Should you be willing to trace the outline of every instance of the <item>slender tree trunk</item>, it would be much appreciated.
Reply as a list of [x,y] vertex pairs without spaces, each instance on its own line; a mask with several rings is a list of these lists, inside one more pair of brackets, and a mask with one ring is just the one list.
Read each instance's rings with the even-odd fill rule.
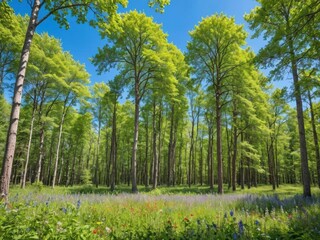
[[249,190],[251,187],[251,167],[250,160],[251,159],[247,158],[247,185]]
[[91,136],[90,141],[89,148],[86,164],[86,169],[90,168],[89,167],[89,163],[91,156],[91,151],[93,143],[93,139]]
[[[97,189],[99,185],[99,179],[98,175],[99,169],[99,163],[100,147],[100,143],[101,123],[101,119],[99,116],[98,125],[98,135],[97,146],[96,155],[95,172],[95,184]],[[99,111],[100,113],[100,110]]]
[[59,128],[58,141],[57,143],[56,156],[54,170],[52,184],[52,188],[56,187],[55,186],[56,179],[58,167],[59,156],[60,150],[60,146],[62,134],[63,126],[65,115],[65,108],[64,106],[63,112],[60,123]]
[[[297,65],[297,59],[295,55],[293,44],[293,40],[290,34],[287,38],[289,46],[291,61],[291,69],[293,78],[294,86],[294,94],[296,102],[297,117],[298,123],[299,135],[300,151],[301,169],[302,173],[303,193],[304,197],[311,197],[310,174],[308,164],[308,160],[307,147],[305,133],[305,129],[303,111],[303,107],[300,87],[299,80]],[[289,25],[289,21],[287,18],[287,22]],[[288,30],[290,27],[288,24]]]
[[188,186],[191,187],[192,177],[192,165],[194,156],[193,151],[194,153],[194,128],[195,122],[194,113],[192,113],[192,120],[191,124],[192,124],[191,128],[190,139],[190,143],[189,158],[188,175]]
[[33,134],[33,127],[35,118],[36,104],[36,94],[34,94],[34,100],[32,113],[30,126],[30,130],[28,143],[26,159],[24,170],[22,184],[21,183],[21,188],[25,188],[26,183],[26,179],[28,167],[30,156],[31,145]]
[[161,170],[162,169],[161,164],[161,160],[162,154],[161,156],[162,142],[162,136],[161,132],[162,128],[161,129],[162,119],[162,102],[160,98],[159,114],[158,115],[158,130],[157,128],[158,134],[158,174],[158,185],[162,184]]
[[156,118],[156,102],[154,99],[153,106],[153,124],[152,122],[153,130],[153,184],[152,188],[154,189],[157,187],[158,173],[158,159],[157,142],[157,135]]
[[310,107],[311,121],[313,135],[313,139],[315,147],[316,160],[317,170],[317,182],[319,189],[320,187],[320,154],[318,137],[317,130],[315,122],[315,116],[313,106],[312,99],[310,91],[308,91],[309,107]]
[[139,117],[140,105],[139,86],[139,81],[136,80],[135,87],[135,105],[134,124],[134,135],[132,151],[131,171],[132,183],[132,193],[138,193],[137,182],[137,153],[138,143],[139,123]]
[[272,189],[275,190],[276,188],[276,180],[275,171],[274,156],[274,152],[273,141],[274,141],[271,136],[271,139],[270,144],[267,144],[268,152],[268,161],[269,167],[270,181],[272,185]]
[[[232,184],[231,181],[231,150],[232,140],[230,136],[229,138],[230,133],[229,135],[228,125],[228,121],[226,121],[225,132],[226,130],[226,134],[227,150],[227,177],[228,189],[230,189]],[[229,132],[232,132],[232,128],[231,131]]]
[[193,184],[196,184],[197,182],[197,176],[196,172],[197,164],[197,147],[199,135],[199,122],[200,110],[201,110],[200,106],[197,107],[196,118],[196,130],[194,146],[193,155],[192,159],[193,159],[192,163],[193,177]]
[[148,187],[149,185],[149,175],[148,173],[149,169],[148,165],[149,151],[149,124],[148,122],[149,118],[149,114],[147,113],[146,119],[145,130],[146,134],[145,135],[146,142],[145,151],[145,174],[144,172],[145,176],[145,187]]
[[42,166],[42,162],[44,157],[44,141],[45,135],[44,122],[41,122],[40,137],[40,143],[39,152],[38,165],[36,175],[36,180],[34,181],[39,182],[40,180]]
[[[109,154],[109,133],[110,132],[106,131],[106,143],[105,152],[106,158],[105,165],[106,169],[105,167],[106,176],[105,179],[105,183],[108,187],[110,184],[110,166],[111,156],[110,157]],[[108,155],[109,156],[109,160],[108,157]],[[111,150],[110,153],[111,154]]]
[[202,134],[200,142],[200,149],[199,164],[199,170],[200,184],[202,187],[203,183],[203,131],[202,129]]
[[[240,173],[239,175],[241,188],[243,191],[244,187],[244,181],[245,175],[244,170],[243,155],[244,154],[241,154],[240,159]],[[244,140],[243,132],[241,132],[241,142],[245,141]]]
[[218,173],[218,194],[223,194],[223,171],[222,152],[222,140],[221,121],[221,113],[220,98],[221,94],[219,88],[219,86],[217,86],[216,97],[216,117],[217,137],[217,153]]
[[40,8],[40,0],[35,0],[32,9],[31,15],[29,22],[21,55],[18,72],[15,85],[13,100],[9,126],[7,134],[7,138],[5,152],[3,160],[1,176],[1,181],[0,188],[1,196],[7,196],[9,192],[9,187],[11,175],[13,161],[16,143],[16,139],[18,127],[18,123],[20,114],[20,110],[22,94],[23,86],[29,57],[32,40],[35,32],[38,15]]
[[75,185],[74,184],[75,176],[76,173],[75,172],[75,167],[77,154],[78,146],[79,142],[77,138],[77,141],[75,145],[75,147],[73,159],[72,163],[71,178],[71,186]]
[[172,175],[172,185],[175,186],[176,184],[176,150],[177,134],[177,129],[176,131],[177,126],[175,126],[174,135],[174,137],[172,149],[172,171],[171,169]]
[[208,165],[208,183],[210,187],[211,190],[213,190],[214,181],[213,170],[213,128],[212,124],[209,124],[208,129],[209,133],[208,134],[208,151],[207,155]]
[[171,109],[171,116],[170,123],[171,121],[170,128],[170,135],[169,139],[168,154],[167,177],[167,186],[170,186],[172,183],[172,170],[173,156],[174,158],[173,153],[174,149],[173,148],[173,141],[174,135],[173,137],[174,131],[174,104],[172,104]]
[[117,106],[117,102],[115,102],[114,105],[112,121],[112,128],[111,147],[111,162],[112,166],[111,177],[110,189],[112,192],[115,188],[116,170],[116,166],[117,148],[117,138],[116,134],[117,128],[116,122]]
[[236,163],[238,147],[237,144],[238,140],[238,136],[237,119],[237,106],[234,102],[233,117],[233,146],[232,163],[232,171],[231,175],[232,183],[232,191],[236,191]]
[[48,187],[51,183],[51,168],[53,155],[54,139],[55,135],[53,132],[51,135],[50,149],[49,158],[49,163],[47,167],[47,175],[46,173],[47,179],[46,184]]

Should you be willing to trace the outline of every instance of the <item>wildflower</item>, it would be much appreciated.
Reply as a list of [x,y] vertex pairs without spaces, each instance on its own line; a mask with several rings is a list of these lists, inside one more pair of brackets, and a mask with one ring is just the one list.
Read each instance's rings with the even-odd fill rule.
[[259,225],[261,223],[257,220],[256,219],[254,223],[256,224],[254,225]]
[[97,228],[96,230],[95,228],[92,232],[93,234],[97,234],[98,232]]
[[282,204],[280,208],[281,209],[281,213],[284,214],[284,210]]
[[230,216],[233,217],[234,213],[231,209],[230,214]]
[[186,216],[184,219],[185,222],[189,222],[190,221]]
[[111,233],[112,230],[108,227],[105,228],[105,229],[108,234]]
[[81,205],[81,203],[80,198],[77,202],[77,209],[79,209]]
[[216,230],[217,229],[217,225],[214,223],[212,223],[212,228]]
[[244,230],[244,226],[242,220],[240,220],[238,224],[239,229],[239,233],[242,234],[243,234]]
[[63,208],[60,209],[66,214],[67,213],[67,209],[63,207]]
[[239,239],[238,238],[238,237],[237,233],[233,233],[233,240]]

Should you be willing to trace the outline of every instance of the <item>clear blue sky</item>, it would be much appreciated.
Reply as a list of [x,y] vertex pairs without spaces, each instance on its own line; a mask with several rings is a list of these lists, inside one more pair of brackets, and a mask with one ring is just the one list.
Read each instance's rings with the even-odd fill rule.
[[[156,13],[154,9],[150,9],[147,4],[147,0],[129,0],[129,4],[128,8],[120,11],[128,11],[132,9],[137,9],[138,11],[145,12],[148,16],[152,16],[157,23],[161,23],[164,31],[168,34],[168,39],[185,52],[189,36],[188,32],[192,30],[203,18],[216,13],[223,13],[229,16],[234,17],[237,24],[243,24],[249,33],[249,30],[243,18],[243,15],[250,12],[257,4],[255,0],[171,0],[171,4],[165,8],[165,14]],[[69,51],[74,57],[78,61],[85,64],[87,69],[91,76],[91,82],[96,82],[105,81],[111,79],[113,74],[105,74],[99,77],[96,73],[95,68],[88,59],[96,54],[97,48],[104,45],[104,41],[100,39],[98,32],[87,24],[77,24],[74,19],[70,19],[70,30],[60,29],[51,17],[41,24],[37,29],[37,33],[46,32],[61,40],[64,50]],[[22,3],[15,1],[10,2],[11,6],[15,9],[16,13],[23,14],[30,14],[30,7],[26,4],[27,0],[23,0]],[[250,39],[250,35],[247,41],[249,46],[256,52],[264,45],[262,39]]]

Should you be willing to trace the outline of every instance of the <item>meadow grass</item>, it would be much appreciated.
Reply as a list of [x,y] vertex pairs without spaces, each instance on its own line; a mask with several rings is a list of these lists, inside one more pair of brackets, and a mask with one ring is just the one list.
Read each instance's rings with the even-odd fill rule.
[[138,194],[130,194],[130,186],[118,186],[116,192],[111,192],[105,187],[82,186],[49,188],[40,186],[30,186],[26,189],[22,190],[17,187],[11,189],[10,200],[9,204],[2,203],[0,207],[0,239],[320,239],[320,191],[316,188],[311,189],[314,194],[312,198],[305,198],[301,197],[302,189],[300,185],[283,185],[274,192],[270,186],[260,186],[255,188],[240,190],[234,193],[226,191],[225,195],[219,195],[209,190],[208,186],[194,186],[190,188],[186,186],[178,186],[173,188],[161,187],[155,190],[141,186]]

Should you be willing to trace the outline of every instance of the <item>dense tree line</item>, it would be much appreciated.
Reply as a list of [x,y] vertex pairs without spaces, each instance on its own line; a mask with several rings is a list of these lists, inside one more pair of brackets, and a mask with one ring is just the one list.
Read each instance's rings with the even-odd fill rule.
[[[99,73],[107,72],[114,67],[118,70],[117,76],[109,82],[89,84],[89,75],[84,66],[63,50],[60,41],[45,33],[37,34],[32,29],[32,47],[28,46],[28,67],[18,61],[25,34],[32,24],[32,18],[17,16],[5,1],[1,3],[0,28],[0,87],[6,92],[10,91],[13,79],[17,79],[14,94],[20,93],[23,84],[22,102],[13,101],[13,108],[20,107],[16,116],[2,93],[0,101],[0,151],[5,155],[2,166],[1,193],[8,193],[8,176],[11,183],[19,184],[23,187],[30,183],[41,182],[49,186],[82,184],[107,185],[113,190],[120,184],[132,185],[132,192],[138,192],[138,185],[155,188],[159,185],[175,186],[179,184],[204,185],[223,193],[224,185],[233,190],[269,183],[274,190],[282,183],[302,183],[305,196],[311,196],[310,185],[317,184],[320,188],[320,158],[318,137],[320,109],[319,100],[319,1],[309,0],[302,3],[290,0],[273,1],[259,0],[260,5],[245,17],[257,36],[263,33],[268,43],[256,56],[246,43],[247,34],[242,26],[236,24],[234,19],[221,14],[204,18],[190,33],[191,39],[187,46],[187,52],[183,53],[167,40],[167,36],[153,19],[136,11],[119,14],[111,6],[95,5],[97,11],[110,13],[105,20],[100,14],[92,23],[100,32],[105,44],[92,59]],[[80,2],[74,6],[48,5],[49,13],[54,14],[62,26],[68,26],[66,16],[59,9],[78,9],[71,12],[82,22],[86,21],[85,14],[80,8],[92,3]],[[292,88],[274,89],[270,79],[285,79],[287,70],[292,75]],[[274,69],[268,79],[259,71],[258,66],[265,66]],[[16,136],[14,159],[10,147],[11,135]],[[161,10],[168,1],[153,1]],[[22,85],[16,85],[22,75],[18,68],[24,68]],[[16,133],[12,127],[19,120],[19,127]],[[35,27],[44,20],[34,19]],[[297,104],[294,108],[291,103],[293,98]],[[128,101],[121,100],[126,94]]]

